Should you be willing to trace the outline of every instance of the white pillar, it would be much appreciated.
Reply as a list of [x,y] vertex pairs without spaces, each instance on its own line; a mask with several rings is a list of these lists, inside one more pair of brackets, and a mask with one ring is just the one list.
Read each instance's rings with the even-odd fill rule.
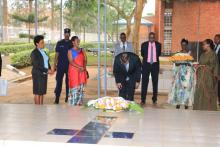
[[107,93],[107,7],[106,2],[107,4],[106,0],[104,2],[104,55],[105,53],[104,58],[104,94],[106,97]]
[[98,74],[97,78],[98,82],[98,98],[102,97],[101,96],[101,92],[100,83],[101,85],[100,80],[101,76],[100,71],[100,58],[101,54],[100,45],[100,0],[98,0]]

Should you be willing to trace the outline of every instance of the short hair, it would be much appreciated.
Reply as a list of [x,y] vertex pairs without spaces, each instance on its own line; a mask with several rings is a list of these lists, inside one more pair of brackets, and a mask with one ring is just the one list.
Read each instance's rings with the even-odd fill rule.
[[36,35],[34,38],[34,45],[37,46],[37,42],[38,43],[45,38],[44,37],[43,35]]
[[153,32],[151,32],[150,31],[149,36],[152,35],[156,36],[157,35]]
[[122,36],[122,35],[126,36],[127,35],[123,32],[119,35]]
[[184,38],[181,40],[181,44],[184,43],[186,43],[188,46],[188,40]]
[[205,43],[209,44],[210,47],[213,51],[215,47],[213,40],[211,39],[205,39],[204,42],[207,42]]
[[218,37],[220,40],[220,34],[216,34],[215,37]]
[[71,39],[71,41],[75,41],[76,40],[80,38],[77,36],[73,36]]

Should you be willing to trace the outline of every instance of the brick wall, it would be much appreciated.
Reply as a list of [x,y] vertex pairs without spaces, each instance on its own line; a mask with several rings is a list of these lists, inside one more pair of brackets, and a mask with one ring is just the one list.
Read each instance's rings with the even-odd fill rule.
[[201,3],[201,7],[200,28],[200,34],[198,37],[198,19],[199,5],[200,5],[198,1],[183,2],[179,1],[174,1],[173,10],[173,27],[172,25],[173,32],[172,36],[173,34],[172,40],[173,38],[172,45],[172,51],[178,51],[180,48],[180,43],[179,43],[182,38],[186,38],[190,41],[205,40],[203,39],[209,38],[213,39],[213,38],[216,33],[220,33],[220,5],[220,1],[210,0],[206,0]]

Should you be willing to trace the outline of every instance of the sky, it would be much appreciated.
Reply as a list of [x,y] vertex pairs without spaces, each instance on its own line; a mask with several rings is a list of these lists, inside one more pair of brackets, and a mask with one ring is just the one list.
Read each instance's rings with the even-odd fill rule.
[[147,13],[151,13],[155,14],[155,0],[148,0],[147,4],[146,4],[144,9],[143,12],[143,16],[146,16]]

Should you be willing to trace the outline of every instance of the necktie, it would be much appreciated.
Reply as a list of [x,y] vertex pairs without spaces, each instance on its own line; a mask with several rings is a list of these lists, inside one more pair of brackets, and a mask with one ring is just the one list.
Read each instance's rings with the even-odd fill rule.
[[123,52],[125,52],[125,44],[123,44]]
[[151,43],[151,58],[150,63],[153,64],[153,45]]

